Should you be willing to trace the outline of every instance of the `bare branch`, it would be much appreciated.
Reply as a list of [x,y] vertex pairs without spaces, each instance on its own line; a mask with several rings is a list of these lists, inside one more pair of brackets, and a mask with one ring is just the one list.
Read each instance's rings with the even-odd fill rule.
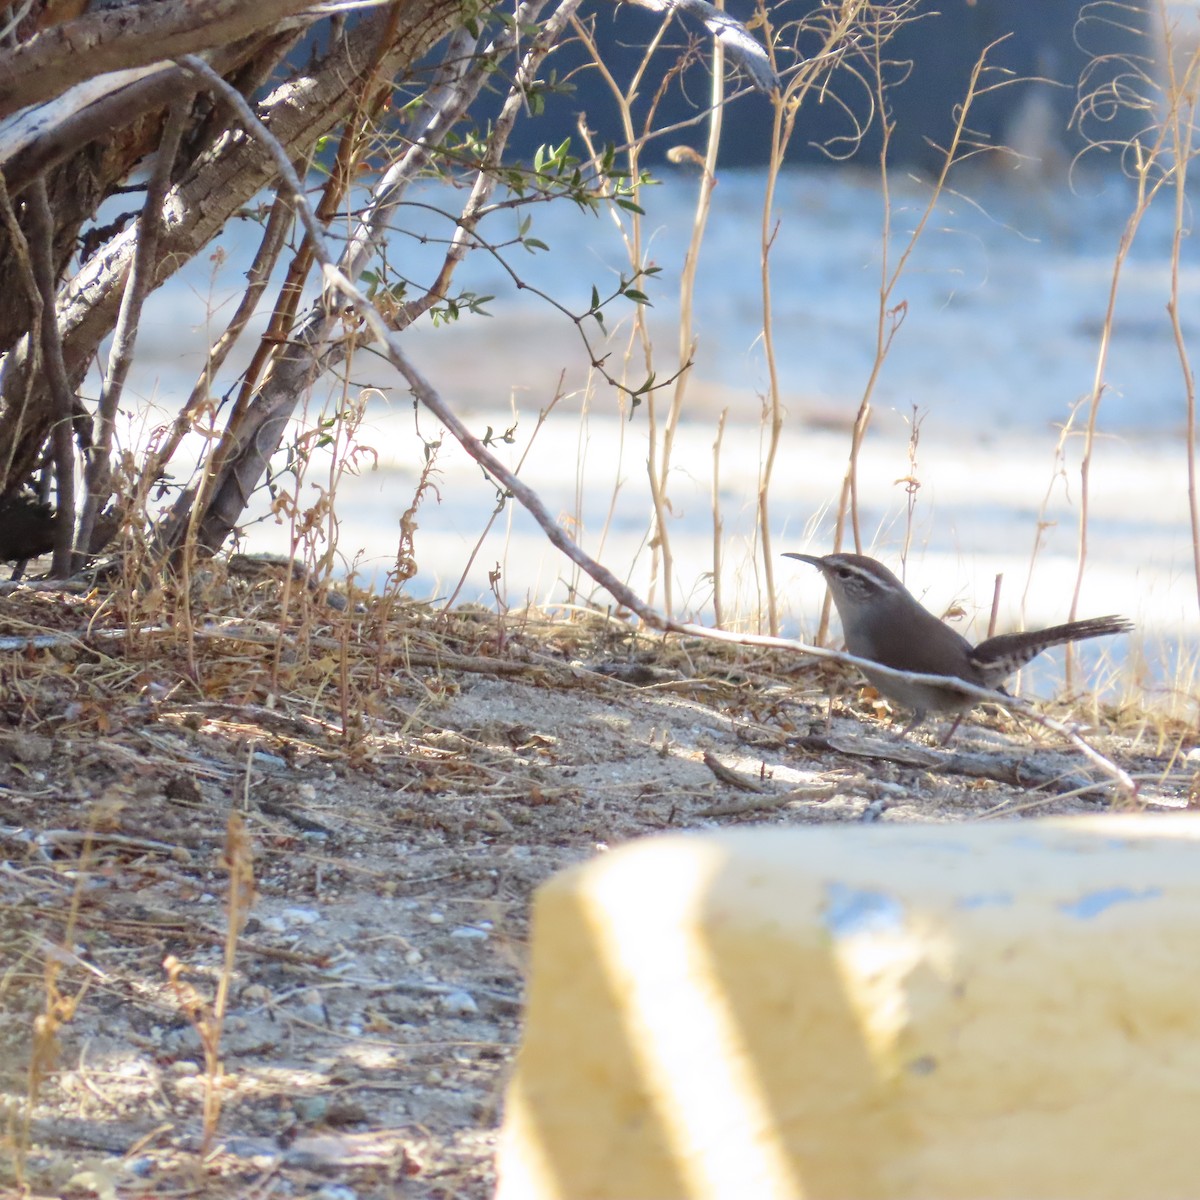
[[54,401],[53,446],[56,487],[57,527],[51,574],[64,579],[72,570],[71,548],[74,529],[74,460],[72,434],[73,394],[64,363],[55,307],[55,281],[53,259],[53,226],[48,197],[44,182],[40,180],[31,187],[28,198],[31,260],[41,299],[40,334],[42,361]]
[[[493,126],[487,149],[468,200],[456,225],[450,246],[436,280],[419,302],[404,306],[405,323],[412,322],[446,294],[454,271],[475,243],[474,233],[496,187],[498,170],[516,119],[527,102],[526,91],[534,82],[538,66],[574,19],[580,0],[564,0],[541,30],[519,68],[515,81]],[[356,234],[354,244],[359,245],[366,230],[369,234],[368,244],[377,246],[388,218],[399,198],[389,196],[377,206],[373,204]],[[357,279],[357,274],[348,272],[350,279]]]
[[[157,65],[105,75],[77,84],[57,95],[50,101],[27,108],[5,120],[0,121],[0,164],[8,170],[8,164],[22,154],[27,154],[46,139],[51,138],[60,127],[72,125],[94,105],[147,79],[161,79],[163,72]],[[18,190],[15,184],[11,184],[13,192]]]
[[[173,64],[162,64],[139,71],[113,73],[73,87],[52,101],[29,109],[6,121],[0,121],[0,161],[11,195],[18,195],[34,178],[63,162],[87,144],[110,137],[115,128],[127,128],[145,114],[165,108],[184,86],[182,70]],[[208,54],[208,62],[222,75],[232,72],[261,50],[243,43]]]
[[400,158],[381,178],[343,256],[343,269],[350,278],[357,279],[386,234],[389,219],[418,173],[427,166],[437,148],[479,93],[488,74],[486,63],[502,50],[498,47],[489,47],[490,53],[471,58],[477,39],[466,29],[460,29],[452,38],[439,70],[439,76],[425,99],[413,142]]
[[[42,302],[27,240],[20,226],[3,178],[0,173],[0,218],[7,233],[17,262],[18,271],[28,297],[32,326],[41,328]],[[16,417],[13,441],[4,446],[5,461],[0,468],[0,479],[11,472],[15,447],[15,435],[20,433],[22,420],[27,410],[32,383],[40,364],[38,341],[34,338],[29,367],[20,386],[20,394],[13,402],[13,411]]]
[[209,349],[204,367],[187,400],[173,422],[170,433],[146,468],[145,474],[148,480],[157,479],[174,454],[203,404],[209,400],[212,379],[234,346],[257,307],[286,239],[292,211],[290,195],[281,191],[275,199],[254,259],[247,272],[248,285],[233,316],[220,337]]
[[[186,55],[179,58],[179,64],[201,84],[219,98],[221,102],[231,109],[248,133],[255,137],[273,161],[275,169],[294,195],[303,197],[304,189],[289,155],[277,139],[267,133],[266,127],[239,91],[227,82],[202,59],[194,55]],[[321,238],[322,231],[309,204],[299,204],[297,210],[308,235],[315,240]]]
[[192,98],[192,94],[184,94],[173,103],[161,138],[153,172],[149,181],[138,227],[137,247],[125,290],[110,353],[108,374],[97,409],[95,443],[86,470],[86,494],[75,544],[74,568],[78,570],[89,552],[97,515],[109,497],[110,457],[114,425],[125,383],[132,361],[144,302],[152,287],[162,224],[162,212],[176,155],[182,138]]

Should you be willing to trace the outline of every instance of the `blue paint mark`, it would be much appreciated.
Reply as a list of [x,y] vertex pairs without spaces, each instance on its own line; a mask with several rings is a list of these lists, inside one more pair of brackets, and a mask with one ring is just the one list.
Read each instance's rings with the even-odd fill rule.
[[1006,892],[996,892],[994,893],[984,893],[960,897],[956,902],[956,907],[963,910],[970,910],[993,906],[1002,907],[1011,905],[1014,901],[1013,893]]
[[1117,904],[1161,898],[1162,893],[1161,889],[1151,888],[1140,891],[1117,887],[1090,892],[1075,901],[1058,904],[1060,911],[1081,919],[1092,919]]
[[904,925],[904,912],[901,903],[885,893],[855,888],[839,883],[829,883],[826,888],[827,900],[822,916],[826,926],[834,936],[842,937],[865,934],[872,935],[900,933]]

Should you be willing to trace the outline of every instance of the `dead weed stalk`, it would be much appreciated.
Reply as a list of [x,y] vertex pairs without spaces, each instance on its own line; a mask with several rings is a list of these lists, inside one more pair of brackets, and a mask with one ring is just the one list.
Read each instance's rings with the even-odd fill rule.
[[25,1168],[31,1141],[32,1119],[44,1084],[58,1063],[60,1033],[75,1017],[90,987],[91,977],[86,975],[73,995],[64,988],[62,977],[64,966],[77,961],[74,949],[76,931],[83,894],[93,856],[92,834],[100,815],[99,807],[93,806],[89,812],[88,825],[75,869],[76,875],[70,906],[59,945],[46,947],[43,960],[43,1006],[32,1026],[25,1101],[19,1130],[14,1140],[14,1174],[19,1187],[24,1187]]
[[200,1156],[201,1162],[212,1151],[219,1121],[226,1078],[220,1054],[220,1044],[236,959],[237,943],[254,901],[253,851],[243,817],[232,808],[227,823],[223,865],[229,873],[226,932],[222,966],[214,999],[209,1004],[183,975],[187,967],[174,955],[168,955],[163,964],[168,982],[180,1007],[199,1037],[205,1060],[205,1082],[203,1108],[203,1129]]

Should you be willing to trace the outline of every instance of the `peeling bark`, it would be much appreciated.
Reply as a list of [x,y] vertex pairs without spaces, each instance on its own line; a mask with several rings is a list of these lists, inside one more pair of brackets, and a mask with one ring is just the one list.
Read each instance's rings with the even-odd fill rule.
[[59,95],[72,86],[108,72],[151,65],[182,54],[206,51],[276,27],[282,21],[312,7],[312,0],[257,0],[251,5],[242,0],[176,0],[172,3],[146,0],[97,11],[45,29],[13,49],[0,52],[0,119]]

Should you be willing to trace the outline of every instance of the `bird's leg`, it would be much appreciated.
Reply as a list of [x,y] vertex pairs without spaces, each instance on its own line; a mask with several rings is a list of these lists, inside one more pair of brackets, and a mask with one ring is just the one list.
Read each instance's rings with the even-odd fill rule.
[[966,710],[962,710],[956,716],[949,730],[941,740],[939,744],[944,747],[950,742],[966,714]]

